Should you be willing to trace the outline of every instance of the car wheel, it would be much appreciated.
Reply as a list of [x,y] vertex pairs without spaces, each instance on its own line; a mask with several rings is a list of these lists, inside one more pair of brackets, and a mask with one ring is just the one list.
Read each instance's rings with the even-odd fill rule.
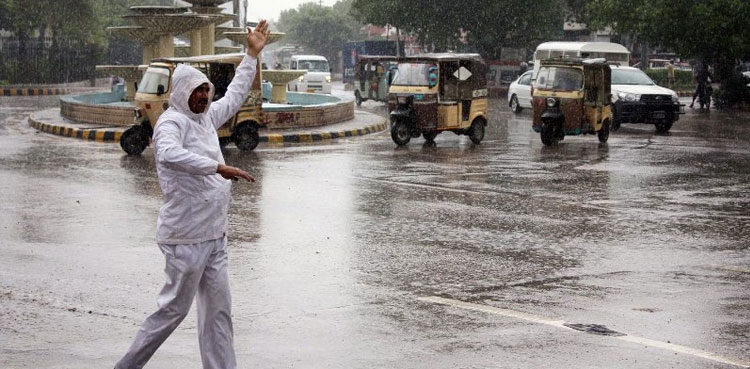
[[121,136],[120,141],[120,146],[127,154],[132,156],[139,155],[145,150],[149,143],[149,138],[145,135],[141,126],[137,125],[138,126],[133,126],[125,131]]
[[520,113],[523,109],[520,105],[518,101],[517,96],[514,94],[511,98],[510,104],[511,110],[515,113]]
[[355,99],[356,105],[357,107],[361,106],[361,104],[363,100],[359,91],[358,89],[356,92],[355,90]]
[[656,132],[659,133],[666,133],[670,130],[673,123],[674,122],[665,121],[663,122],[659,122],[655,124]]
[[476,118],[473,122],[470,128],[469,137],[471,141],[475,144],[480,144],[480,143],[484,137],[485,133],[485,124],[484,120],[480,118]]
[[237,147],[239,149],[243,151],[249,151],[254,149],[258,145],[259,141],[258,127],[254,122],[250,121],[245,121],[236,126],[234,130],[232,135],[232,139]]
[[397,145],[402,146],[407,145],[411,138],[411,133],[407,125],[404,121],[400,120],[396,120],[396,121],[392,123],[391,132],[391,136],[393,140]]
[[601,143],[606,143],[608,140],[609,135],[610,131],[610,124],[609,120],[605,120],[601,128],[598,132],[598,138]]

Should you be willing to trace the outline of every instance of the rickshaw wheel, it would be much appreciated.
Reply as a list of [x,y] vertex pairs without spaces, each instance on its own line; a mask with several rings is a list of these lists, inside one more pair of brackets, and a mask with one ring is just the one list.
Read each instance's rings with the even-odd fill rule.
[[433,142],[435,138],[438,134],[440,132],[434,131],[431,131],[427,132],[423,132],[423,136],[426,141],[429,142]]
[[358,90],[356,91],[355,92],[355,100],[356,104],[358,107],[361,106],[363,100],[362,99],[360,92]]
[[132,156],[139,155],[143,152],[148,145],[149,141],[148,137],[146,137],[141,126],[133,126],[122,133],[120,140],[120,146],[127,154]]
[[232,138],[237,148],[243,151],[249,151],[254,149],[258,145],[259,141],[258,129],[254,122],[246,121],[241,123],[235,128],[233,133]]
[[391,130],[391,136],[393,140],[397,145],[402,146],[407,145],[411,138],[411,134],[406,123],[400,120],[396,120],[392,125]]
[[469,137],[471,141],[475,144],[480,144],[480,143],[484,137],[485,131],[485,126],[484,121],[480,118],[476,118],[473,122],[470,128]]
[[547,146],[550,146],[558,142],[558,133],[557,135],[553,126],[554,122],[553,124],[543,124],[541,128],[540,137],[543,144]]
[[521,108],[516,95],[513,95],[511,99],[510,105],[512,112],[516,113],[520,113],[521,112],[523,108],[522,107]]
[[598,132],[598,138],[601,143],[606,143],[608,139],[610,131],[610,124],[609,120],[605,120],[603,124],[601,129]]

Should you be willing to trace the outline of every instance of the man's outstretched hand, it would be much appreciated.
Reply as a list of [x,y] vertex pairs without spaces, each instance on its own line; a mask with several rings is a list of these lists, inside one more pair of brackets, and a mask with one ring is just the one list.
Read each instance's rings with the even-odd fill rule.
[[267,37],[270,33],[266,20],[261,20],[254,30],[251,30],[250,27],[247,27],[247,34],[246,38],[248,51],[247,50],[248,54],[252,56],[257,58],[261,51],[265,45]]
[[239,180],[237,179],[242,178],[250,182],[255,182],[255,179],[248,173],[238,168],[221,164],[219,164],[217,168],[217,173],[221,175],[224,179]]

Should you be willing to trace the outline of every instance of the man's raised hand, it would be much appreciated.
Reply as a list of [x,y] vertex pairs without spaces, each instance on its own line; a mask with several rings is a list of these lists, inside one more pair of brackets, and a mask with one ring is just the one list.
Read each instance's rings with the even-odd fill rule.
[[247,27],[247,34],[246,38],[248,51],[248,54],[252,56],[257,58],[259,54],[265,45],[267,37],[270,33],[266,20],[261,20],[253,31],[250,27]]

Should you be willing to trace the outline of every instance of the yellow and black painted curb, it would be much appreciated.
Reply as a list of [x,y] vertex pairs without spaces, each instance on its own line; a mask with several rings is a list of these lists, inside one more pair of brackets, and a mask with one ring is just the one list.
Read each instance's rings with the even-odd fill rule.
[[[265,134],[260,137],[260,142],[266,142],[270,144],[301,143],[307,143],[333,139],[352,137],[365,135],[382,131],[386,129],[388,125],[384,119],[381,123],[371,125],[363,128],[349,130],[315,133],[289,134]],[[101,129],[87,129],[56,125],[43,122],[35,119],[31,116],[29,119],[30,126],[42,132],[48,133],[61,136],[81,139],[90,141],[119,143],[123,130]]]
[[48,133],[61,136],[81,139],[90,141],[119,143],[122,131],[109,130],[105,129],[85,129],[54,125],[46,123],[30,118],[29,119],[29,124],[34,128],[42,132]]
[[68,94],[71,90],[64,88],[40,88],[22,87],[18,88],[14,87],[8,87],[0,86],[0,96],[31,96],[54,95],[63,95]]
[[349,130],[328,132],[295,134],[272,134],[262,135],[260,138],[260,142],[266,142],[272,144],[297,143],[307,143],[333,139],[352,137],[365,135],[382,131],[387,128],[387,124],[384,120],[383,122],[362,128]]

